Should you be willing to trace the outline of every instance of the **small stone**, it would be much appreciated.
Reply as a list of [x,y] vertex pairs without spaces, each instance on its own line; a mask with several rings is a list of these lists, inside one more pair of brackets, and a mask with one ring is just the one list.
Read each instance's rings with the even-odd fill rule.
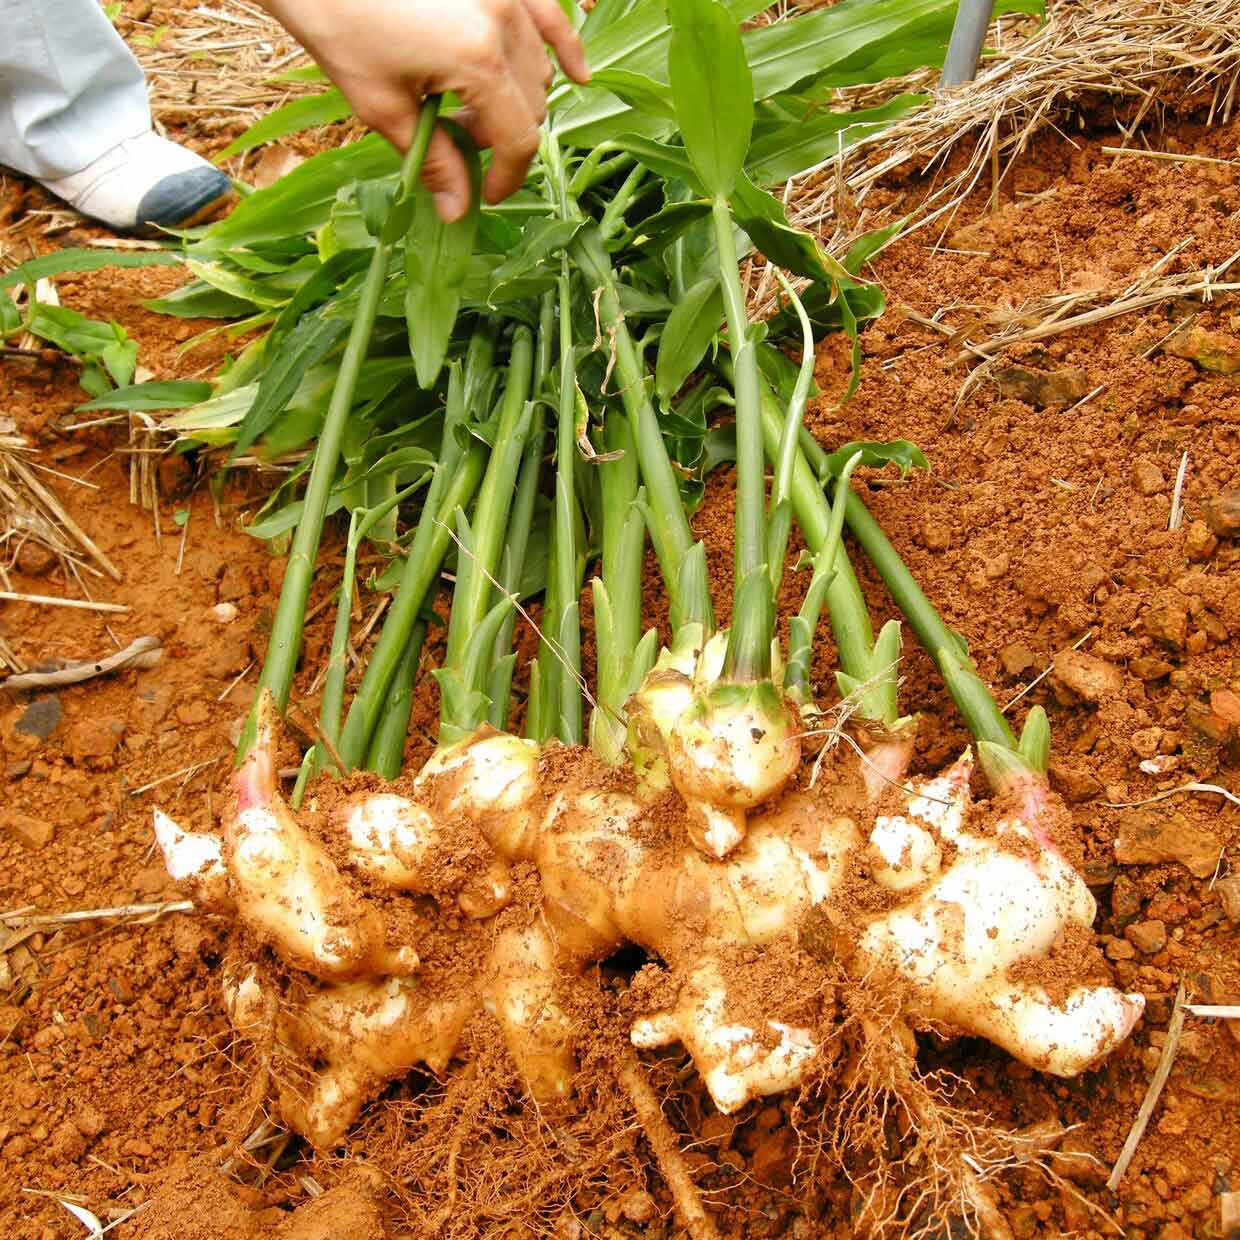
[[100,1135],[105,1129],[105,1122],[101,1113],[88,1102],[78,1107],[73,1117],[73,1121],[80,1133],[85,1137],[94,1138]]
[[210,609],[210,613],[212,620],[221,625],[229,624],[236,619],[238,612],[237,607],[231,602],[220,602]]
[[1131,943],[1119,938],[1113,938],[1106,942],[1104,950],[1107,957],[1113,961],[1130,960],[1135,958],[1135,949]]
[[1158,920],[1148,920],[1129,925],[1125,930],[1125,936],[1136,949],[1146,955],[1153,955],[1163,950],[1167,942],[1167,932],[1165,924]]
[[1188,613],[1184,604],[1174,597],[1164,595],[1146,614],[1143,619],[1144,630],[1151,638],[1173,650],[1182,650],[1187,642]]
[[1194,326],[1176,333],[1164,346],[1164,352],[1172,356],[1184,358],[1193,362],[1202,368],[1213,372],[1228,375],[1240,372],[1240,340],[1231,334],[1215,331],[1199,326]]
[[1240,695],[1231,689],[1218,689],[1211,692],[1210,697],[1210,707],[1213,714],[1224,721],[1231,729],[1240,730]]
[[946,550],[951,546],[952,536],[950,527],[943,522],[927,519],[923,524],[921,532],[921,539],[924,546],[929,550],[939,552]]
[[1094,386],[1084,371],[1077,368],[1066,368],[1049,373],[1013,366],[992,371],[992,376],[1003,395],[1040,408],[1074,403],[1089,394]]
[[50,822],[14,811],[4,811],[0,816],[0,824],[10,837],[23,847],[32,851],[36,851],[46,846],[53,838],[56,829]]
[[1185,555],[1190,561],[1201,562],[1211,558],[1218,545],[1218,540],[1210,531],[1204,521],[1196,520],[1187,525],[1184,546]]
[[1203,516],[1205,523],[1211,532],[1221,538],[1233,538],[1240,533],[1240,489],[1228,489],[1207,500],[1203,506]]
[[58,563],[58,557],[47,547],[28,539],[22,546],[17,555],[16,566],[18,571],[29,576],[42,577],[49,573]]
[[218,587],[218,601],[223,602],[235,602],[249,598],[254,592],[248,571],[241,565],[231,562],[226,568]]
[[1031,669],[1035,664],[1036,656],[1033,650],[1024,643],[1016,642],[1007,645],[1000,649],[999,654],[1000,661],[1009,676],[1017,677]]
[[1009,553],[1004,552],[986,562],[984,571],[988,580],[998,580],[1004,577],[1009,573],[1011,566],[1011,558]]
[[1181,1201],[1186,1210],[1192,1213],[1202,1213],[1208,1210],[1213,1200],[1213,1196],[1206,1184],[1199,1182],[1193,1186],[1182,1196]]
[[60,701],[57,695],[53,694],[38,698],[28,706],[14,726],[14,731],[46,741],[59,725],[63,717]]
[[1156,726],[1135,731],[1130,739],[1130,745],[1139,758],[1152,759],[1158,752],[1164,730]]
[[1049,769],[1049,774],[1052,786],[1069,803],[1078,804],[1088,801],[1098,796],[1103,790],[1102,784],[1092,773],[1057,762],[1052,762]]
[[1240,923],[1240,874],[1235,874],[1218,880],[1214,888],[1220,899],[1225,916],[1233,923]]
[[1157,864],[1167,862],[1179,862],[1198,878],[1212,877],[1217,866],[1220,846],[1213,834],[1177,813],[1166,819],[1144,811],[1130,811],[1122,820],[1114,845],[1115,859],[1122,864]]
[[125,722],[119,718],[89,716],[75,722],[71,727],[65,741],[66,752],[75,764],[98,762],[111,757],[123,738],[125,731]]
[[1129,878],[1122,874],[1117,876],[1112,887],[1111,902],[1112,916],[1117,923],[1126,924],[1132,921],[1141,913],[1142,899],[1138,886]]
[[1118,695],[1123,689],[1123,674],[1119,669],[1099,658],[1081,651],[1068,650],[1057,653],[1054,658],[1052,677],[1058,684],[1068,689],[1077,697],[1091,703],[1097,704],[1106,698]]
[[187,726],[196,726],[206,723],[210,717],[210,710],[206,702],[196,699],[180,704],[177,708],[175,714],[180,723]]
[[1159,680],[1167,676],[1174,670],[1173,665],[1162,659],[1152,656],[1139,656],[1130,660],[1129,667],[1133,674],[1143,681],[1150,682]]
[[1152,496],[1163,490],[1166,484],[1162,471],[1154,461],[1147,457],[1139,457],[1134,463],[1132,471],[1133,483],[1138,493],[1144,496]]
[[23,759],[6,764],[5,771],[5,776],[7,780],[14,781],[23,777],[29,773],[33,765],[31,759]]
[[1103,1163],[1096,1146],[1085,1133],[1078,1130],[1067,1133],[1057,1151],[1050,1159],[1053,1172],[1080,1185],[1098,1187],[1105,1183],[1109,1168]]
[[621,1213],[627,1221],[637,1224],[644,1224],[653,1220],[657,1212],[657,1206],[652,1196],[643,1190],[633,1190],[625,1195],[621,1204]]

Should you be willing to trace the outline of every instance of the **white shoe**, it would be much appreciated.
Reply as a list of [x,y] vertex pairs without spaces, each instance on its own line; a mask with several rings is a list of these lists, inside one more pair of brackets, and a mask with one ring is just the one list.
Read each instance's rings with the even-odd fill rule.
[[230,198],[232,185],[226,175],[188,149],[149,131],[124,141],[80,171],[64,178],[41,180],[43,186],[83,214],[122,232],[188,227],[209,217]]

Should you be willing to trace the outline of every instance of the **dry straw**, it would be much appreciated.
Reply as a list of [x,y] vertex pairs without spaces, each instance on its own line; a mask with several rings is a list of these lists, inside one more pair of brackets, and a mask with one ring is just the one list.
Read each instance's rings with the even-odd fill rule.
[[[994,196],[1037,136],[1048,127],[1075,125],[1084,108],[1103,97],[1133,103],[1131,118],[1120,126],[1123,150],[1139,142],[1138,126],[1163,110],[1173,93],[1191,100],[1209,123],[1225,123],[1232,115],[1240,70],[1240,6],[1229,0],[1109,0],[1088,4],[1050,0],[1046,23],[1033,28],[1025,18],[1006,18],[989,40],[996,53],[986,60],[975,82],[934,96],[930,104],[858,143],[833,162],[802,174],[786,190],[793,222],[813,230],[838,254],[860,233],[890,221],[897,212],[869,210],[866,199],[882,181],[914,174],[919,178],[916,210],[908,231],[933,226],[939,240],[948,231],[964,198],[988,183]],[[872,106],[901,91],[934,89],[934,74],[926,72],[892,83],[840,92],[840,104],[849,107]],[[773,307],[777,290],[763,289],[764,313]],[[948,168],[949,155],[967,149],[968,157]]]

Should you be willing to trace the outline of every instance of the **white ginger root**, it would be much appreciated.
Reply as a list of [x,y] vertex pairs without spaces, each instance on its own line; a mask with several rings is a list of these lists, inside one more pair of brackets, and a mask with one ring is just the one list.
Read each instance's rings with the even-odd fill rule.
[[678,1041],[686,1048],[720,1112],[734,1113],[753,1098],[779,1093],[797,1085],[818,1048],[811,1030],[772,1020],[754,1024],[729,1011],[734,1001],[717,961],[707,958],[680,985],[675,1008],[636,1020],[630,1032],[634,1046],[644,1049],[660,1048]]
[[228,890],[228,873],[223,860],[223,844],[219,837],[204,833],[185,832],[169,817],[157,808],[154,812],[154,830],[169,876],[188,890],[195,905],[205,911],[219,913],[235,913],[236,905]]
[[[1042,814],[1050,794],[1026,795],[1018,810],[982,829],[969,827],[971,755],[903,794],[903,806],[866,823],[825,811],[822,797],[795,793],[749,819],[747,834],[723,861],[705,855],[654,821],[640,796],[572,786],[543,791],[538,747],[487,728],[436,755],[415,782],[416,802],[383,793],[357,799],[337,820],[358,865],[387,883],[424,891],[426,859],[468,821],[496,851],[492,865],[461,896],[462,909],[476,897],[474,916],[488,917],[509,900],[508,864],[532,863],[542,879],[542,910],[520,924],[505,915],[485,966],[467,988],[493,1013],[534,1099],[558,1103],[570,1095],[575,1063],[572,1022],[559,1001],[560,987],[586,966],[633,942],[667,964],[678,1001],[634,1024],[631,1037],[640,1047],[683,1041],[721,1110],[796,1084],[814,1050],[814,1034],[778,1012],[747,1012],[723,961],[729,952],[795,942],[805,915],[857,879],[857,860],[899,902],[881,914],[857,915],[841,928],[854,943],[845,965],[854,976],[894,975],[908,987],[907,1018],[987,1037],[1030,1066],[1066,1076],[1084,1071],[1125,1038],[1142,1011],[1141,997],[1080,985],[1057,1005],[1029,966],[1052,951],[1072,926],[1089,926],[1095,907],[1086,885],[1052,845]],[[440,1063],[450,1054],[449,1021],[413,984],[390,979],[400,949],[383,948],[382,926],[275,796],[269,735],[238,778],[239,809],[221,851],[162,825],[160,839],[191,882],[216,883],[221,860],[241,918],[288,961],[328,981],[368,980],[323,987],[277,1019],[284,1044],[330,1067],[302,1110],[289,1098],[285,1117],[300,1130],[333,1134],[382,1082],[416,1060]],[[274,836],[277,863],[259,870],[242,843]],[[240,1029],[248,1010],[237,991],[232,1015]],[[261,1003],[251,995],[248,1007],[270,1021]]]
[[[286,961],[326,981],[344,981],[355,977],[411,974],[418,966],[417,952],[409,945],[388,946],[382,914],[352,890],[327,852],[302,829],[280,795],[276,783],[273,708],[269,693],[260,697],[257,740],[232,779],[237,809],[226,819],[221,853],[227,873],[227,895],[242,922]],[[222,899],[216,879],[204,880],[201,867],[191,875],[191,887],[202,890],[218,905]],[[163,832],[179,860],[186,850],[168,824]]]
[[576,1066],[571,1022],[556,998],[556,987],[562,974],[554,945],[543,923],[537,922],[528,925],[506,927],[497,938],[482,983],[483,1003],[501,1026],[507,1046],[533,1100],[540,1105],[563,1103],[572,1093]]
[[224,992],[230,1019],[239,1032],[250,1036],[271,1031],[276,1049],[300,1064],[316,1064],[307,1081],[302,1071],[280,1084],[280,1109],[286,1123],[320,1149],[329,1149],[338,1144],[369,1099],[377,1095],[388,1082],[422,1063],[436,1074],[445,1070],[460,1041],[465,1024],[478,1007],[478,999],[467,986],[450,995],[432,996],[418,980],[392,977],[379,981],[358,981],[323,987],[281,999],[260,981],[256,970],[252,968],[225,975]]
[[1091,926],[1096,905],[1083,880],[1057,851],[1038,842],[1034,830],[1019,817],[1004,819],[987,835],[973,834],[965,825],[971,755],[966,753],[947,774],[923,786],[904,815],[909,850],[916,848],[917,819],[934,827],[957,848],[954,861],[905,904],[871,921],[859,938],[859,949],[871,964],[888,967],[913,984],[918,1015],[989,1039],[1032,1067],[1066,1077],[1081,1073],[1116,1047],[1131,1031],[1144,1007],[1141,995],[1122,995],[1109,987],[1079,987],[1059,1006],[1041,985],[1009,981],[1008,970],[1020,960],[1046,956],[1070,925]]

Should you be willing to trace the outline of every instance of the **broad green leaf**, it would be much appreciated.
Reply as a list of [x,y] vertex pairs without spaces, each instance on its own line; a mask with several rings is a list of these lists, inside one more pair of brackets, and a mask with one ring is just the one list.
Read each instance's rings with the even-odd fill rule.
[[21,326],[21,316],[15,303],[8,294],[0,290],[0,341],[20,330]]
[[677,392],[691,373],[697,368],[719,329],[723,314],[723,296],[719,278],[715,276],[703,279],[687,290],[668,317],[660,339],[656,368],[656,393],[665,403]]
[[824,474],[837,478],[847,461],[860,450],[862,454],[861,465],[880,468],[888,463],[896,464],[903,477],[913,468],[928,468],[928,460],[916,444],[906,440],[887,442],[861,441],[850,442],[829,455],[824,462]]
[[67,248],[23,263],[0,275],[0,291],[61,274],[90,272],[111,267],[135,268],[150,266],[175,266],[181,263],[181,255],[170,250],[136,251],[120,251],[89,248]]
[[617,139],[616,145],[633,156],[642,164],[664,178],[682,181],[701,194],[702,188],[684,148],[656,141],[639,134],[627,133]]
[[207,400],[212,394],[212,384],[204,382],[184,381],[153,381],[135,385],[122,387],[99,398],[78,407],[77,411],[108,410],[133,411],[150,411],[176,408],[183,409]]
[[618,68],[613,68],[594,72],[591,84],[611,91],[636,111],[665,118],[672,118],[674,114],[671,90],[666,84],[644,74]]
[[399,158],[394,148],[384,139],[374,134],[357,142],[313,156],[271,186],[244,199],[228,217],[210,227],[194,247],[195,252],[224,250],[292,236],[311,235],[327,221],[340,188],[358,180],[369,180],[399,172]]
[[671,203],[637,225],[627,242],[650,254],[658,254],[677,239],[695,223],[711,214],[710,201],[695,199],[688,201]]
[[901,232],[908,221],[907,216],[884,228],[872,230],[862,235],[852,244],[842,260],[842,266],[850,275],[857,276],[864,264],[880,252]]
[[782,202],[757,187],[743,174],[733,194],[732,206],[735,220],[765,257],[795,274],[830,285],[836,273],[831,270],[833,266],[844,274],[837,264],[825,254],[812,235],[788,224]]
[[415,194],[415,210],[405,246],[405,306],[409,343],[420,387],[430,389],[438,378],[445,359],[462,300],[462,290],[468,275],[479,219],[480,161],[472,142],[463,149],[470,169],[471,200],[469,209],[461,219],[449,224],[440,219],[432,194],[420,183]]
[[138,347],[119,324],[96,321],[66,307],[36,303],[29,314],[26,326],[32,334],[93,365],[95,369],[88,365],[80,379],[82,387],[92,396],[101,396],[109,387],[104,370],[116,386],[123,387],[131,383],[135,367]]
[[349,329],[350,323],[342,316],[332,316],[317,312],[305,317],[287,336],[268,363],[260,381],[255,398],[238,431],[235,453],[242,453],[264,434],[283,410],[298,387],[304,374],[319,363],[333,350]]
[[776,184],[830,161],[853,144],[880,131],[894,121],[924,105],[928,99],[926,95],[903,94],[878,107],[850,112],[823,112],[804,118],[799,117],[754,139],[746,161],[746,172],[756,184]]
[[733,190],[748,152],[754,117],[753,84],[737,25],[727,10],[715,0],[669,0],[668,9],[674,30],[667,63],[676,118],[690,160],[708,195],[725,199]]
[[[516,282],[534,273],[550,259],[557,257],[571,242],[581,226],[580,222],[543,218],[531,221],[523,231],[519,248],[494,271],[488,299],[492,305],[527,294],[519,291]],[[558,263],[551,273],[553,278],[558,275]]]
[[284,292],[276,289],[269,283],[255,279],[240,272],[225,262],[205,262],[191,258],[186,261],[190,271],[200,280],[228,296],[261,308],[266,308],[282,305],[288,298]]
[[[630,5],[620,4],[596,7],[583,28],[587,56],[595,75],[616,67],[666,82],[667,53],[672,31],[667,19],[666,0],[638,0]],[[663,137],[670,136],[670,126],[662,118],[642,116],[610,90],[589,86],[582,89],[560,74],[549,97],[550,125],[563,145],[592,146],[621,134],[637,131]],[[767,0],[727,0],[726,6],[734,22],[743,23],[768,7]],[[652,119],[656,126],[646,125]]]
[[269,113],[244,132],[215,157],[215,162],[220,163],[231,157],[290,134],[340,121],[352,115],[352,108],[339,89],[332,87],[324,92],[295,99]]

